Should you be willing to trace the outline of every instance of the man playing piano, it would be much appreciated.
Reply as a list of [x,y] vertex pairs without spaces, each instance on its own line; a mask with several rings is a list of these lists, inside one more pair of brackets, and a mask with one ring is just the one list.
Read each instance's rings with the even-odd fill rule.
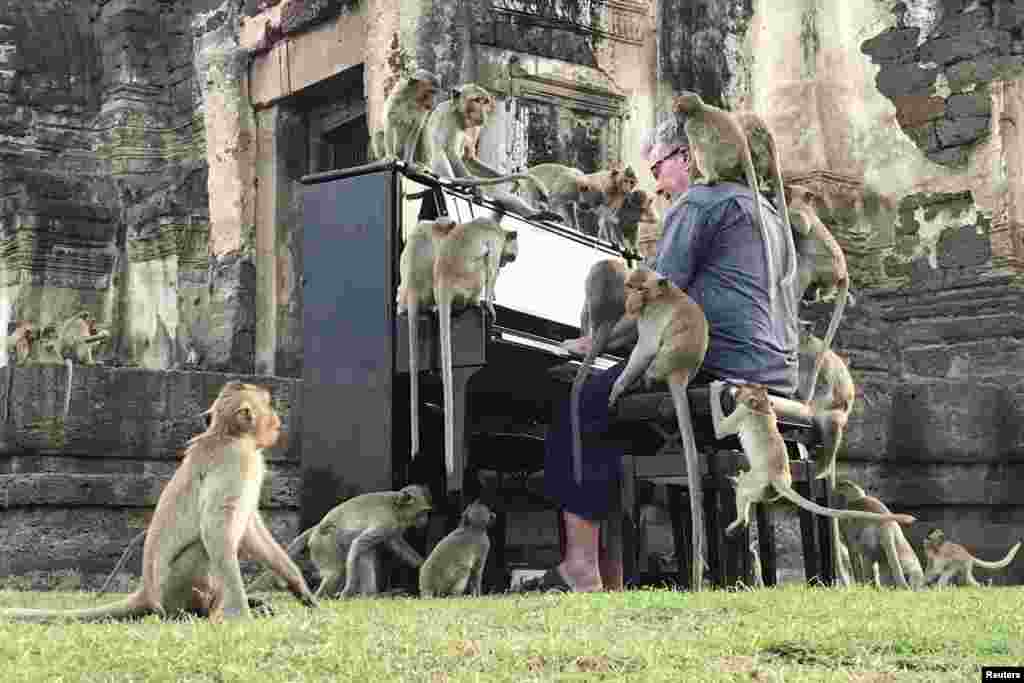
[[[714,379],[736,379],[763,384],[784,395],[792,395],[797,388],[798,298],[794,277],[792,285],[782,284],[782,274],[792,271],[796,256],[784,232],[786,224],[765,199],[762,204],[778,281],[769,284],[765,252],[749,187],[733,182],[689,186],[689,148],[684,129],[685,117],[674,114],[649,134],[640,151],[656,181],[656,193],[674,202],[665,214],[663,234],[658,243],[654,269],[676,283],[702,307],[710,327],[710,342],[702,369],[690,385],[706,383]],[[520,590],[617,590],[623,587],[622,559],[607,556],[600,542],[600,523],[618,510],[622,449],[600,444],[600,435],[609,428],[608,399],[613,383],[625,367],[625,361],[606,370],[592,372],[582,390],[580,414],[583,449],[583,482],[577,486],[572,473],[572,440],[568,399],[558,409],[546,439],[545,493],[561,505],[566,531],[566,549],[563,561],[540,578],[524,583]],[[581,354],[587,350],[590,338],[567,340],[564,347]],[[769,287],[775,287],[774,305],[770,303]]]

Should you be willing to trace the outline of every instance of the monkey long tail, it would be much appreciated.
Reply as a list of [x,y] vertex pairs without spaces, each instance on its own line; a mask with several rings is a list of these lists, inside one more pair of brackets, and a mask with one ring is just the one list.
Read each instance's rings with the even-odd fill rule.
[[66,420],[69,414],[71,395],[71,390],[73,374],[73,361],[69,358],[65,358],[65,363],[67,370],[67,380],[65,401],[64,408],[64,419]]
[[976,565],[984,569],[993,570],[1001,569],[1009,565],[1012,561],[1023,543],[1019,542],[1011,548],[1006,556],[1002,560],[996,561],[985,561],[975,557],[974,561]]
[[132,555],[137,546],[145,537],[147,530],[143,530],[130,540],[117,563],[97,593],[95,597],[100,597],[106,592],[114,578],[121,570],[125,564]]
[[101,607],[67,610],[55,610],[20,608],[12,608],[0,610],[0,619],[33,623],[48,623],[66,620],[82,622],[97,621],[108,619],[116,620],[142,617],[155,613],[152,609],[137,605],[135,601],[135,595]]
[[773,482],[774,489],[785,498],[802,508],[815,514],[829,517],[866,520],[875,523],[895,522],[908,525],[917,521],[915,517],[905,514],[882,514],[853,510],[838,510],[821,506],[803,497],[789,486],[784,486]]
[[570,400],[570,413],[573,443],[573,461],[574,477],[577,484],[581,484],[583,476],[582,467],[582,440],[580,420],[580,398],[581,390],[589,374],[597,355],[601,353],[607,344],[615,323],[604,322],[594,330],[591,347],[583,360],[572,385]]
[[442,384],[444,419],[444,441],[446,472],[450,477],[454,472],[454,412],[453,379],[451,338],[452,291],[446,286],[436,287],[436,294],[435,298],[438,305],[442,370]]
[[419,453],[420,444],[419,439],[420,435],[419,428],[419,402],[418,325],[419,307],[418,292],[409,292],[407,307],[408,323],[408,338],[410,389],[410,427],[411,445],[410,460],[415,459]]
[[809,403],[813,400],[818,376],[823,363],[825,354],[830,348],[836,332],[849,296],[849,282],[847,278],[840,286],[829,324],[821,348],[816,357],[805,402]]
[[447,180],[454,185],[471,187],[482,186],[487,186],[507,183],[515,181],[523,181],[530,182],[542,196],[548,196],[548,191],[544,184],[537,178],[527,173],[520,173],[488,178],[467,177],[459,178],[451,178]]
[[702,483],[698,452],[694,437],[687,391],[689,379],[689,372],[676,372],[670,377],[668,383],[674,406],[683,447],[690,499],[692,527],[692,537],[691,590],[696,591],[702,590],[704,569],[706,565],[705,556],[706,541],[703,514],[703,504]]

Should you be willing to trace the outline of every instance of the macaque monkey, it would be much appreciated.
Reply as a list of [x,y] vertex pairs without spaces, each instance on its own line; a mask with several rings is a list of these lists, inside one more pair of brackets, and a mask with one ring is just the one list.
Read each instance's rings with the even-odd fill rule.
[[58,340],[58,350],[66,365],[68,373],[64,410],[65,420],[69,414],[73,373],[73,365],[75,361],[85,365],[91,365],[95,364],[92,347],[110,337],[109,331],[99,329],[93,315],[88,311],[81,311],[63,323]]
[[822,358],[822,371],[817,378],[825,384],[827,392],[811,399],[812,419],[823,440],[821,454],[815,458],[818,478],[834,477],[836,459],[855,400],[855,385],[849,370],[840,356],[830,349],[823,350],[824,345],[821,339],[802,330],[799,344],[800,370],[800,387],[810,380],[810,372],[806,369]]
[[[686,114],[685,131],[690,144],[690,170],[691,183],[714,184],[722,180],[732,179],[737,170],[743,174],[754,195],[755,211],[765,251],[770,302],[774,302],[776,285],[776,266],[770,245],[755,164],[744,123],[739,116],[703,102],[699,94],[687,90],[675,98],[673,104],[674,112]],[[756,114],[748,111],[746,120],[763,134],[768,146],[760,145],[772,157],[771,161],[759,159],[759,163],[769,163],[774,167],[780,205],[780,213],[786,225],[785,238],[792,246],[792,237],[782,189],[781,172],[773,140],[769,130]],[[792,274],[787,272],[783,280],[794,277],[795,267]]]
[[632,270],[625,280],[625,309],[627,317],[636,320],[638,338],[624,369],[613,385],[609,398],[609,406],[614,405],[620,395],[643,373],[648,380],[667,381],[674,405],[683,446],[690,497],[692,521],[693,570],[692,585],[694,590],[701,590],[705,563],[704,556],[706,544],[703,511],[701,476],[687,392],[688,383],[702,365],[709,341],[709,327],[702,310],[685,292],[669,280],[646,268]]
[[639,231],[640,224],[652,224],[656,225],[661,221],[654,204],[655,196],[641,189],[636,189],[627,195],[623,204],[614,215],[605,217],[612,242],[621,248],[628,248],[634,251],[638,249]]
[[799,291],[802,297],[810,285],[817,284],[818,290],[815,301],[835,300],[834,306],[821,350],[818,355],[804,401],[810,402],[814,395],[816,379],[824,362],[824,356],[830,349],[845,307],[850,296],[848,271],[845,256],[839,244],[817,215],[812,203],[813,193],[803,186],[792,184],[785,189],[789,202],[789,216],[796,244]]
[[996,570],[1003,569],[1011,563],[1023,543],[1018,542],[1012,547],[1004,558],[998,561],[985,561],[973,556],[961,545],[945,540],[944,532],[939,528],[932,528],[924,539],[924,549],[927,560],[927,567],[924,580],[926,585],[936,582],[938,586],[946,586],[957,574],[961,574],[965,582],[972,587],[981,585],[972,574],[975,566],[988,570]]
[[778,429],[777,417],[765,387],[754,383],[737,386],[735,410],[720,423],[721,434],[737,433],[750,469],[732,477],[736,487],[737,519],[727,527],[726,534],[731,536],[742,526],[748,523],[750,508],[753,503],[765,501],[773,489],[777,494],[804,509],[815,514],[842,519],[855,519],[870,520],[874,523],[895,522],[909,525],[917,520],[912,516],[904,514],[881,514],[856,510],[838,510],[820,506],[797,493],[792,487],[792,477],[785,443]]
[[[548,191],[541,181],[528,173],[504,175],[477,158],[475,148],[479,135],[495,105],[493,96],[482,87],[472,83],[453,90],[451,99],[435,106],[426,123],[425,140],[433,174],[462,186],[476,187],[500,184],[518,180],[530,182],[544,203],[548,198]],[[562,221],[561,216],[551,211],[535,209],[522,200],[507,192],[491,189],[486,194],[505,211],[512,211],[530,219]]]
[[542,163],[528,168],[527,173],[541,181],[548,191],[548,207],[558,213],[566,224],[577,231],[581,229],[578,214],[579,208],[604,207],[612,212],[617,211],[622,205],[627,195],[635,189],[638,177],[630,166],[622,169],[616,167],[586,175],[578,169],[555,163]]
[[573,443],[573,465],[576,484],[582,483],[582,439],[580,429],[580,394],[595,359],[606,347],[616,324],[625,314],[625,295],[626,267],[622,262],[614,259],[605,259],[594,264],[588,272],[584,285],[585,295],[583,309],[581,313],[581,335],[591,337],[592,342],[577,372],[571,391],[570,406]]
[[[423,564],[423,559],[402,536],[410,527],[424,528],[427,524],[431,508],[428,491],[418,485],[409,485],[398,491],[373,492],[359,495],[342,502],[327,513],[318,524],[305,531],[293,540],[286,552],[292,557],[308,547],[310,557],[320,573],[321,581],[316,593],[317,598],[336,595],[341,588],[340,597],[351,597],[357,594],[372,595],[379,592],[377,569],[378,550],[385,547],[411,567],[418,568]],[[271,576],[266,572],[255,578],[249,590],[259,590]]]
[[420,311],[434,306],[434,267],[437,241],[447,236],[456,223],[446,218],[433,221],[420,221],[408,235],[400,257],[400,282],[397,295],[397,314],[407,313],[410,386],[410,408],[411,456],[414,460],[419,452],[419,372],[418,336]]
[[20,365],[27,364],[33,355],[35,345],[38,339],[38,334],[32,324],[25,321],[18,322],[13,332],[7,339],[7,347],[9,351],[13,351],[15,364]]
[[[851,568],[858,583],[872,583],[877,587],[894,584],[904,588],[921,588],[924,577],[920,562],[899,525],[892,522],[877,524],[859,520],[845,519],[839,521],[843,542],[849,551]],[[843,500],[845,509],[885,514],[892,514],[887,506],[875,497],[867,495],[863,488],[848,480],[840,480],[834,489]]]
[[454,225],[445,237],[435,243],[436,255],[433,274],[434,298],[438,306],[442,371],[442,386],[444,398],[445,448],[447,473],[451,475],[454,471],[454,409],[451,331],[452,305],[466,306],[482,303],[493,320],[495,316],[494,301],[495,286],[500,267],[515,260],[518,250],[517,233],[503,229],[493,218],[479,217],[474,220]]
[[487,530],[494,522],[495,516],[487,506],[477,500],[466,507],[459,526],[443,538],[433,549],[420,568],[419,579],[420,596],[428,598],[455,595],[464,595],[468,587],[474,596],[481,595],[483,574],[490,548],[490,542]]
[[385,126],[382,136],[382,148],[378,149],[377,156],[381,158],[397,158],[410,165],[417,164],[428,165],[427,151],[422,141],[423,132],[428,118],[434,106],[435,95],[440,86],[437,77],[427,70],[418,69],[410,76],[402,80],[390,94],[385,104]]
[[122,600],[103,607],[73,610],[0,609],[0,618],[39,622],[67,619],[81,621],[137,617],[203,609],[225,619],[249,618],[251,613],[239,566],[240,552],[266,565],[285,580],[293,595],[310,608],[317,605],[299,570],[269,532],[259,513],[258,503],[265,472],[263,450],[271,447],[279,440],[281,421],[271,404],[271,395],[264,387],[233,381],[226,383],[210,408],[211,426],[190,441],[180,466],[162,492],[144,540],[141,589]]
[[[803,386],[812,381],[811,370],[819,359],[823,359],[822,370],[817,379],[823,380],[828,391],[810,400],[809,404],[812,409],[811,419],[822,439],[822,446],[815,456],[816,479],[827,478],[830,488],[836,489],[836,459],[853,407],[855,396],[855,386],[849,370],[843,360],[831,349],[824,350],[823,342],[808,332],[807,325],[802,325],[798,350],[799,362],[799,386]],[[838,519],[831,519],[835,567],[839,567],[840,529]]]

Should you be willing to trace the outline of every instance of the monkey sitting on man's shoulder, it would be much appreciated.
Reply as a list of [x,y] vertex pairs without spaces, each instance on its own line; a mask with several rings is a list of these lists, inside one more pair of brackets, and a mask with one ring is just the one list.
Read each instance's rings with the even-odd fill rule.
[[467,506],[462,516],[460,525],[438,543],[420,568],[419,587],[421,597],[436,597],[465,594],[468,588],[475,597],[481,594],[483,573],[490,548],[490,541],[486,530],[494,523],[495,515],[485,504],[475,501]]

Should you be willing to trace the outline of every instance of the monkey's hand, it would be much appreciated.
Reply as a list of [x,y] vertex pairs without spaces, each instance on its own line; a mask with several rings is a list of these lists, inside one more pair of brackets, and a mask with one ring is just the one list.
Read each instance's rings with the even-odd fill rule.
[[616,379],[609,396],[608,404],[609,408],[615,407],[614,406],[620,396],[626,388],[621,380],[621,374],[620,377]]
[[309,608],[315,608],[319,606],[316,598],[309,590],[307,586],[303,583],[302,585],[294,586],[290,586],[292,594],[305,606]]

